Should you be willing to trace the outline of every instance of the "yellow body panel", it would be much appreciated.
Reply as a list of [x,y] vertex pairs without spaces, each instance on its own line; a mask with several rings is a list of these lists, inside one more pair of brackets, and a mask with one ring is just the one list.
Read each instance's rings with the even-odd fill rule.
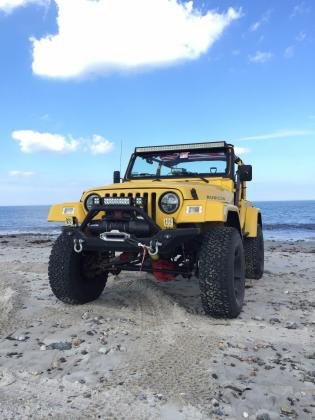
[[252,207],[247,207],[246,210],[245,223],[244,230],[244,234],[249,237],[256,237],[257,235],[258,214],[260,213],[260,210],[256,208]]
[[[82,202],[67,202],[69,203],[64,203],[53,205],[50,209],[48,216],[48,221],[53,222],[65,222],[66,224],[67,218],[70,218],[75,217],[78,221],[80,223],[83,221],[86,215],[86,211],[85,210]],[[64,211],[64,209],[72,209],[70,208],[74,209],[72,213]]]
[[[226,223],[229,211],[235,212],[240,221],[240,226],[246,236],[253,237],[257,236],[257,224],[259,209],[254,208],[251,203],[245,200],[241,200],[239,208],[234,205],[234,184],[231,179],[223,178],[209,178],[209,184],[197,178],[188,180],[176,179],[162,181],[144,180],[130,181],[119,184],[114,184],[96,188],[85,192],[82,196],[80,202],[75,202],[58,204],[51,207],[48,217],[48,221],[68,223],[71,218],[75,217],[79,225],[83,221],[87,213],[83,205],[84,201],[88,195],[95,193],[103,197],[107,194],[120,196],[122,195],[126,196],[130,193],[134,196],[147,194],[148,206],[148,215],[152,218],[152,205],[151,207],[152,194],[155,194],[156,208],[155,221],[163,229],[176,227],[177,224],[194,223],[219,222]],[[158,202],[162,194],[168,191],[172,191],[177,193],[181,202],[179,209],[171,215],[163,213],[159,208]],[[192,194],[192,188],[197,192],[198,199],[193,199]],[[73,214],[68,214],[67,208],[73,208]],[[193,213],[187,207],[193,207]],[[98,219],[105,213],[97,215]]]

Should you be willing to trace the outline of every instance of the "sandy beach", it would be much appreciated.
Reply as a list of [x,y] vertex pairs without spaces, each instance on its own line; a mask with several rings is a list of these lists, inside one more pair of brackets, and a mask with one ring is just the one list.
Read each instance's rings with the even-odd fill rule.
[[123,273],[117,276],[111,276],[101,298],[95,302],[81,306],[68,306],[58,301],[48,287],[47,264],[54,236],[0,236],[0,419],[46,418],[155,419],[256,419],[263,420],[284,418],[315,419],[315,315],[315,242],[266,242],[266,271],[263,279],[247,284],[245,309],[237,320],[219,320],[206,317],[202,314],[197,279],[183,279],[168,283],[157,283],[152,276],[142,273]]

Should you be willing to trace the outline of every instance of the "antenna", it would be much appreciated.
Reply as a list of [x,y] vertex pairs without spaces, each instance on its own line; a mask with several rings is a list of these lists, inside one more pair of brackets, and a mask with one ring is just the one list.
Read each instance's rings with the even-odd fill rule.
[[120,168],[119,169],[121,173],[122,159],[122,152],[123,142],[121,139],[120,150]]

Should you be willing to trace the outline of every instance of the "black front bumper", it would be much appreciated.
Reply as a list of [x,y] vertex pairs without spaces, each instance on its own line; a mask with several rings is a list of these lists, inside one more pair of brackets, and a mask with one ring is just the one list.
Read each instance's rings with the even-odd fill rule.
[[64,232],[73,237],[74,243],[81,244],[83,251],[93,251],[104,252],[113,251],[122,252],[126,251],[133,252],[138,252],[142,245],[154,247],[158,244],[159,253],[169,252],[184,243],[199,238],[201,232],[199,228],[193,227],[170,229],[162,229],[140,208],[132,206],[126,207],[115,206],[115,210],[126,209],[139,215],[151,226],[153,234],[148,237],[143,237],[139,238],[135,235],[130,234],[120,240],[104,240],[99,236],[93,235],[89,232],[88,225],[99,212],[104,211],[113,210],[113,206],[106,206],[102,205],[93,207],[88,214],[80,226],[68,227],[64,227]]

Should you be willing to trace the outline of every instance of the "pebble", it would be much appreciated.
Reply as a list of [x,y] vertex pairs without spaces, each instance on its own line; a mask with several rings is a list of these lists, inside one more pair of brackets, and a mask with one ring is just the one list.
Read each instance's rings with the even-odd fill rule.
[[40,348],[41,352],[42,351],[48,350],[47,349],[46,345],[41,345]]
[[254,320],[259,321],[263,321],[263,318],[259,316],[255,316],[251,318]]
[[271,418],[269,414],[267,413],[261,413],[256,415],[256,420],[271,420]]
[[77,347],[81,346],[79,345],[84,341],[82,340],[77,338],[73,340],[72,341],[72,346]]
[[250,415],[246,412],[243,412],[243,416],[244,418],[248,418],[249,416]]
[[285,328],[290,329],[296,329],[298,328],[298,324],[295,322],[287,322],[285,326]]
[[218,407],[219,405],[219,401],[217,399],[213,398],[211,401],[212,406],[214,407]]
[[52,343],[46,346],[47,349],[52,350],[59,350],[63,351],[66,350],[70,350],[72,348],[72,344],[69,342],[54,342],[56,343]]
[[16,338],[18,339],[16,340],[20,341],[24,341],[28,338],[26,336],[22,335]]
[[273,325],[277,323],[280,323],[281,322],[279,318],[274,317],[270,319],[269,322],[269,323]]
[[102,348],[99,348],[98,352],[101,354],[108,354],[110,351],[110,349],[105,347],[100,347]]

